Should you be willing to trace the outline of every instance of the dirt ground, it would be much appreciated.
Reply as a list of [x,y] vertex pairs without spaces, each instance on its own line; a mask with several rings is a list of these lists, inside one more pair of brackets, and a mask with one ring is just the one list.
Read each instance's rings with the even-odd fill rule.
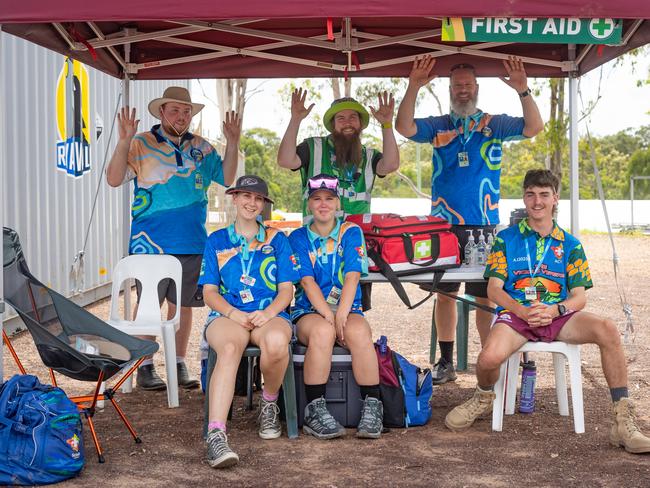
[[[357,440],[350,428],[348,438],[322,442],[301,434],[298,439],[260,440],[255,427],[256,413],[244,410],[244,398],[237,397],[229,432],[230,444],[240,456],[240,465],[224,471],[212,470],[205,461],[205,448],[201,433],[203,414],[203,396],[200,390],[180,392],[180,409],[167,409],[165,392],[141,392],[136,388],[131,394],[119,395],[119,401],[144,441],[136,446],[109,404],[95,416],[96,427],[105,451],[106,464],[98,464],[90,437],[85,430],[87,464],[79,477],[61,485],[140,487],[157,486],[386,486],[510,487],[515,486],[603,486],[650,487],[650,456],[634,456],[608,444],[608,431],[611,421],[609,394],[601,369],[597,347],[583,346],[582,361],[586,434],[574,434],[572,417],[560,417],[557,411],[550,354],[536,355],[538,367],[535,413],[505,417],[503,433],[491,433],[491,418],[480,419],[471,430],[460,434],[447,431],[442,420],[450,409],[471,395],[475,384],[474,365],[480,346],[476,329],[470,328],[469,371],[459,374],[457,382],[436,388],[432,398],[433,416],[427,426],[392,430],[377,441]],[[650,237],[616,237],[622,275],[620,279],[634,314],[635,340],[625,346],[628,359],[630,393],[636,403],[639,425],[650,434],[650,340],[645,272],[650,268]],[[373,310],[366,314],[376,337],[387,334],[391,346],[417,364],[427,365],[432,301],[414,311],[406,310],[388,284],[373,286]],[[587,310],[612,317],[624,331],[625,323],[614,281],[610,243],[605,235],[584,235],[583,240],[591,266],[595,289],[589,290]],[[27,333],[12,340],[30,372],[47,381],[46,373]],[[199,335],[207,310],[202,310],[196,315],[188,363],[194,373],[199,375]],[[89,308],[102,318],[109,314],[106,300]],[[18,371],[10,356],[5,354],[5,371],[8,376]],[[61,385],[70,394],[85,392],[61,377]],[[422,294],[413,284],[406,287],[413,297]],[[161,353],[156,356],[158,371],[164,374]]]

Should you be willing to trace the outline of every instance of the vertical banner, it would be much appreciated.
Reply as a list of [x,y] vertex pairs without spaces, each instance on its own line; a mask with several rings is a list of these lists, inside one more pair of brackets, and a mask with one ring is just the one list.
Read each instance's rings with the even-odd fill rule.
[[56,118],[58,137],[56,145],[56,166],[58,170],[65,172],[70,176],[78,178],[91,169],[90,150],[90,115],[89,76],[86,67],[80,62],[67,57],[58,78],[56,89]]

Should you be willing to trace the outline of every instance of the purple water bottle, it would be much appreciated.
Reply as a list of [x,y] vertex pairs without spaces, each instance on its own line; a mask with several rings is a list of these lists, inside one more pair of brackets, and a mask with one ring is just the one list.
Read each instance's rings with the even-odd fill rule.
[[522,364],[522,376],[519,411],[522,413],[532,413],[534,409],[535,398],[534,394],[536,378],[536,367],[534,361],[527,361]]
[[387,352],[387,337],[383,335],[382,335],[378,341],[379,349],[380,354],[385,355]]

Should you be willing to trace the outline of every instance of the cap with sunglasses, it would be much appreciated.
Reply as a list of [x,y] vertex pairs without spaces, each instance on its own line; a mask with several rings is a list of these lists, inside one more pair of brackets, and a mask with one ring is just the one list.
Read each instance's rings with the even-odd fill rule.
[[259,194],[267,201],[273,204],[274,202],[268,196],[268,187],[265,181],[261,178],[255,175],[245,175],[238,178],[235,185],[224,192],[227,194],[231,194],[241,192],[247,192]]
[[339,198],[338,191],[339,183],[337,178],[333,176],[325,174],[319,174],[308,179],[307,185],[308,193],[309,198],[315,193],[319,191],[326,191]]

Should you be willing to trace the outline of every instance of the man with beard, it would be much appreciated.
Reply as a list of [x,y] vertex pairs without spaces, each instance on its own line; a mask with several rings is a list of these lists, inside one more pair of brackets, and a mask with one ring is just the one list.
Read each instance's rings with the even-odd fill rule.
[[304,197],[303,202],[303,219],[306,223],[310,219],[307,215],[307,182],[309,178],[318,174],[327,174],[338,178],[342,215],[370,213],[371,194],[376,175],[382,177],[399,169],[399,153],[393,130],[394,98],[386,92],[378,94],[378,109],[370,107],[371,112],[382,128],[383,154],[375,149],[365,147],[361,142],[361,132],[369,125],[369,112],[354,99],[348,97],[335,100],[323,116],[323,124],[331,134],[327,136],[308,138],[296,147],[297,137],[301,121],[311,112],[314,105],[305,106],[307,91],[297,88],[292,94],[291,105],[291,118],[279,148],[278,163],[281,167],[293,170],[300,170]]
[[[460,249],[464,250],[470,232],[478,237],[478,228],[486,235],[493,231],[499,220],[498,209],[502,147],[502,142],[532,137],[543,130],[544,125],[537,106],[527,85],[527,76],[521,59],[512,57],[502,62],[509,78],[500,78],[517,93],[521,100],[523,117],[487,114],[477,108],[478,88],[474,67],[468,64],[459,64],[450,69],[450,97],[451,113],[448,115],[415,119],[414,114],[418,91],[436,76],[431,74],[436,61],[431,56],[425,56],[415,60],[409,78],[409,84],[397,114],[396,128],[400,134],[414,141],[433,144],[432,198],[431,214],[447,219],[459,239]],[[454,299],[439,294],[435,309],[435,322],[442,357],[434,367],[433,384],[440,384],[457,379],[453,365],[453,348],[457,318]],[[492,319],[492,313],[477,309],[476,321],[482,345],[488,335]],[[476,297],[478,303],[488,304],[486,283],[466,283],[465,292]],[[461,283],[445,283],[437,285],[442,291],[457,294]]]
[[[180,304],[175,304],[176,292],[174,284],[166,280],[158,285],[159,301],[168,300],[168,318],[173,318],[177,306],[181,306],[179,329],[176,333],[177,384],[187,389],[198,388],[199,382],[190,376],[184,361],[192,325],[192,307],[203,307],[203,297],[197,286],[207,236],[205,226],[207,207],[207,191],[212,181],[225,186],[232,184],[237,168],[240,122],[236,113],[228,112],[222,127],[227,143],[223,161],[212,145],[201,137],[188,131],[193,116],[203,109],[204,105],[192,102],[188,90],[181,87],[167,87],[162,97],[150,101],[148,108],[151,115],[162,122],[146,132],[136,134],[139,122],[134,109],[124,108],[118,116],[119,139],[106,171],[107,183],[115,188],[134,180],[134,194],[129,254],[170,254],[178,257],[183,269]],[[163,390],[167,387],[157,373],[151,359],[146,359],[138,370],[137,387],[147,390]]]

